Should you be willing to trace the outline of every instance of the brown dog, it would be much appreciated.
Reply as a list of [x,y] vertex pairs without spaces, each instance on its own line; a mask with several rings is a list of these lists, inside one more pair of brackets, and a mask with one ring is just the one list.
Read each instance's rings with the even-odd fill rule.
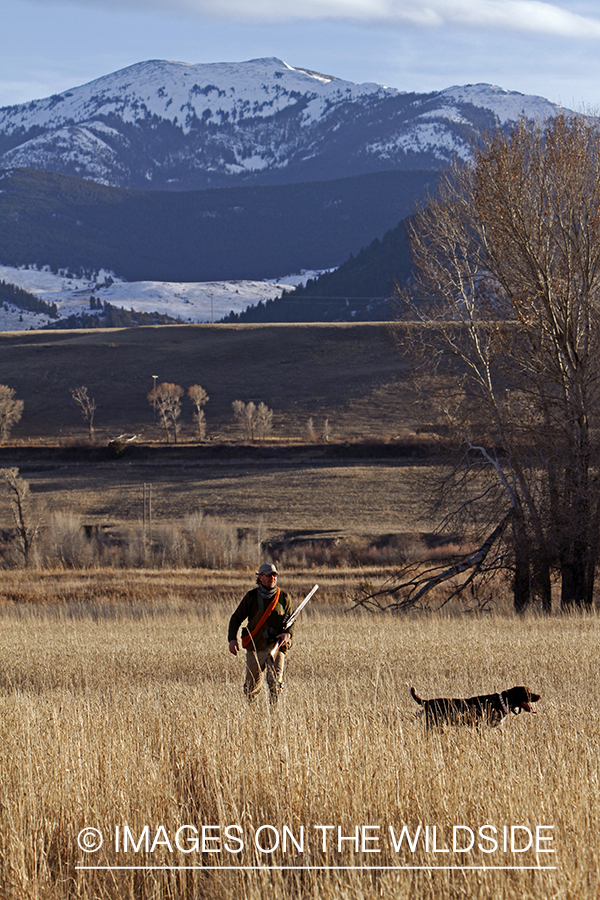
[[426,700],[420,698],[412,686],[410,690],[413,699],[422,706],[427,727],[449,725],[479,725],[484,723],[494,727],[498,726],[510,712],[517,715],[523,710],[530,713],[537,713],[531,704],[540,701],[540,696],[524,686],[517,686],[499,693],[477,696],[465,699],[455,699],[441,698]]

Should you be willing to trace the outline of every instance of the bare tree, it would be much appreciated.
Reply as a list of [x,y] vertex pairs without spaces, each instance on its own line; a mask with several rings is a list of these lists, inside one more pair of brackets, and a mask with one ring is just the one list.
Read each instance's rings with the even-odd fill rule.
[[234,421],[239,425],[245,437],[250,440],[254,440],[256,427],[256,405],[251,401],[245,403],[239,400],[232,401],[232,408]]
[[256,410],[256,432],[259,440],[264,440],[272,430],[273,411],[265,403],[260,402]]
[[150,391],[147,395],[148,402],[156,409],[166,433],[167,442],[169,442],[173,433],[174,442],[177,443],[179,428],[179,419],[181,411],[181,398],[184,392],[182,386],[172,383],[165,382],[159,384]]
[[522,120],[509,136],[500,132],[485,138],[470,163],[458,164],[441,180],[438,194],[413,220],[412,247],[416,270],[409,317],[420,325],[400,324],[397,337],[406,345],[418,340],[427,377],[447,380],[446,434],[461,451],[443,490],[448,509],[487,522],[490,536],[505,519],[503,561],[512,567],[515,609],[522,611],[537,593],[546,612],[550,609],[553,573],[560,577],[562,609],[590,607],[597,563],[600,515],[600,143],[596,123],[582,117],[561,115],[542,125]]
[[15,399],[15,390],[5,385],[0,385],[0,436],[2,441],[7,440],[10,435],[13,426],[19,422],[22,416],[24,405],[24,401]]
[[273,411],[267,407],[266,403],[260,402],[257,407],[254,402],[250,401],[248,403],[238,400],[232,401],[232,409],[234,421],[238,424],[244,435],[248,440],[265,439],[272,429],[272,425]]
[[204,410],[201,408],[208,402],[209,397],[205,389],[198,385],[193,385],[188,388],[187,394],[195,408],[194,416],[196,423],[199,441],[205,440],[206,432],[206,426]]
[[18,467],[0,469],[0,477],[9,501],[17,534],[17,546],[23,558],[24,566],[29,566],[33,542],[39,531],[39,524],[32,506],[28,482],[20,477]]
[[75,388],[71,388],[70,391],[73,401],[79,408],[83,418],[87,424],[90,442],[94,441],[94,427],[93,427],[95,411],[97,407],[94,398],[90,398],[88,394],[88,390],[86,386],[82,386]]

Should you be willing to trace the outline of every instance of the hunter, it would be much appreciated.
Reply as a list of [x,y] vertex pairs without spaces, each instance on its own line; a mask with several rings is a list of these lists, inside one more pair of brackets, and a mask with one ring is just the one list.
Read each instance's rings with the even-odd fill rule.
[[294,612],[290,596],[277,585],[278,572],[275,565],[263,563],[257,572],[257,586],[246,594],[231,617],[228,630],[229,651],[235,656],[240,650],[237,636],[241,623],[247,619],[247,626],[242,629],[242,646],[246,651],[246,673],[243,691],[250,702],[254,702],[258,696],[265,670],[271,704],[276,704],[283,685],[284,656],[291,645],[293,626],[288,631],[285,627],[286,621]]

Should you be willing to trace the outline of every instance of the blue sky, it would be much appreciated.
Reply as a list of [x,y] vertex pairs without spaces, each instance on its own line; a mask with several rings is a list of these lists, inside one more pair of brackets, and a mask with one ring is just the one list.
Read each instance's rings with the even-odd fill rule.
[[547,2],[534,0],[276,0],[3,0],[0,36],[0,106],[23,102],[68,89],[142,60],[159,58],[193,63],[235,61],[276,55],[291,65],[312,69],[357,82],[375,82],[405,90],[429,91],[457,84],[488,82],[525,93],[538,94],[572,109],[600,110],[600,11],[596,0]]

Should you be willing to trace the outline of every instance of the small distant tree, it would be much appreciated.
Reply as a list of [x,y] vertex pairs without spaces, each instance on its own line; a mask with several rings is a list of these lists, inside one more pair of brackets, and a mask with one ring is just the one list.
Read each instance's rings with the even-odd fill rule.
[[90,442],[94,441],[94,429],[93,424],[96,407],[95,398],[89,398],[87,386],[82,386],[69,389],[74,402],[80,409],[83,419],[87,424]]
[[29,483],[19,476],[19,468],[13,467],[0,469],[0,484],[4,489],[9,501],[17,534],[17,547],[23,558],[24,566],[29,566],[33,542],[39,530],[39,522],[35,521],[35,516],[31,501]]
[[158,385],[147,394],[148,401],[156,410],[166,433],[167,443],[170,442],[172,432],[176,444],[179,430],[179,418],[181,411],[181,398],[184,392],[183,388],[179,385],[172,383],[165,382]]
[[329,442],[331,438],[331,428],[329,418],[326,418],[324,422],[322,435],[325,442]]
[[204,388],[199,385],[193,385],[188,388],[187,394],[195,408],[194,417],[196,423],[198,435],[198,440],[203,441],[206,435],[206,428],[205,415],[202,407],[208,402],[209,397]]
[[308,439],[309,441],[313,442],[317,440],[317,435],[315,429],[314,421],[312,417],[308,418],[306,428]]
[[0,385],[0,439],[3,441],[7,440],[14,425],[20,421],[24,406],[24,401],[15,399],[15,390],[5,385]]
[[263,439],[271,432],[272,428],[273,411],[264,403],[260,402],[257,407],[251,400],[246,404],[239,400],[234,400],[232,406],[234,421],[238,423],[246,438],[250,440]]
[[259,440],[264,440],[272,430],[273,411],[265,403],[260,402],[256,410],[256,432]]
[[238,423],[246,438],[254,441],[256,424],[256,405],[250,400],[246,405],[243,401],[237,400],[232,401],[232,408],[234,421]]

